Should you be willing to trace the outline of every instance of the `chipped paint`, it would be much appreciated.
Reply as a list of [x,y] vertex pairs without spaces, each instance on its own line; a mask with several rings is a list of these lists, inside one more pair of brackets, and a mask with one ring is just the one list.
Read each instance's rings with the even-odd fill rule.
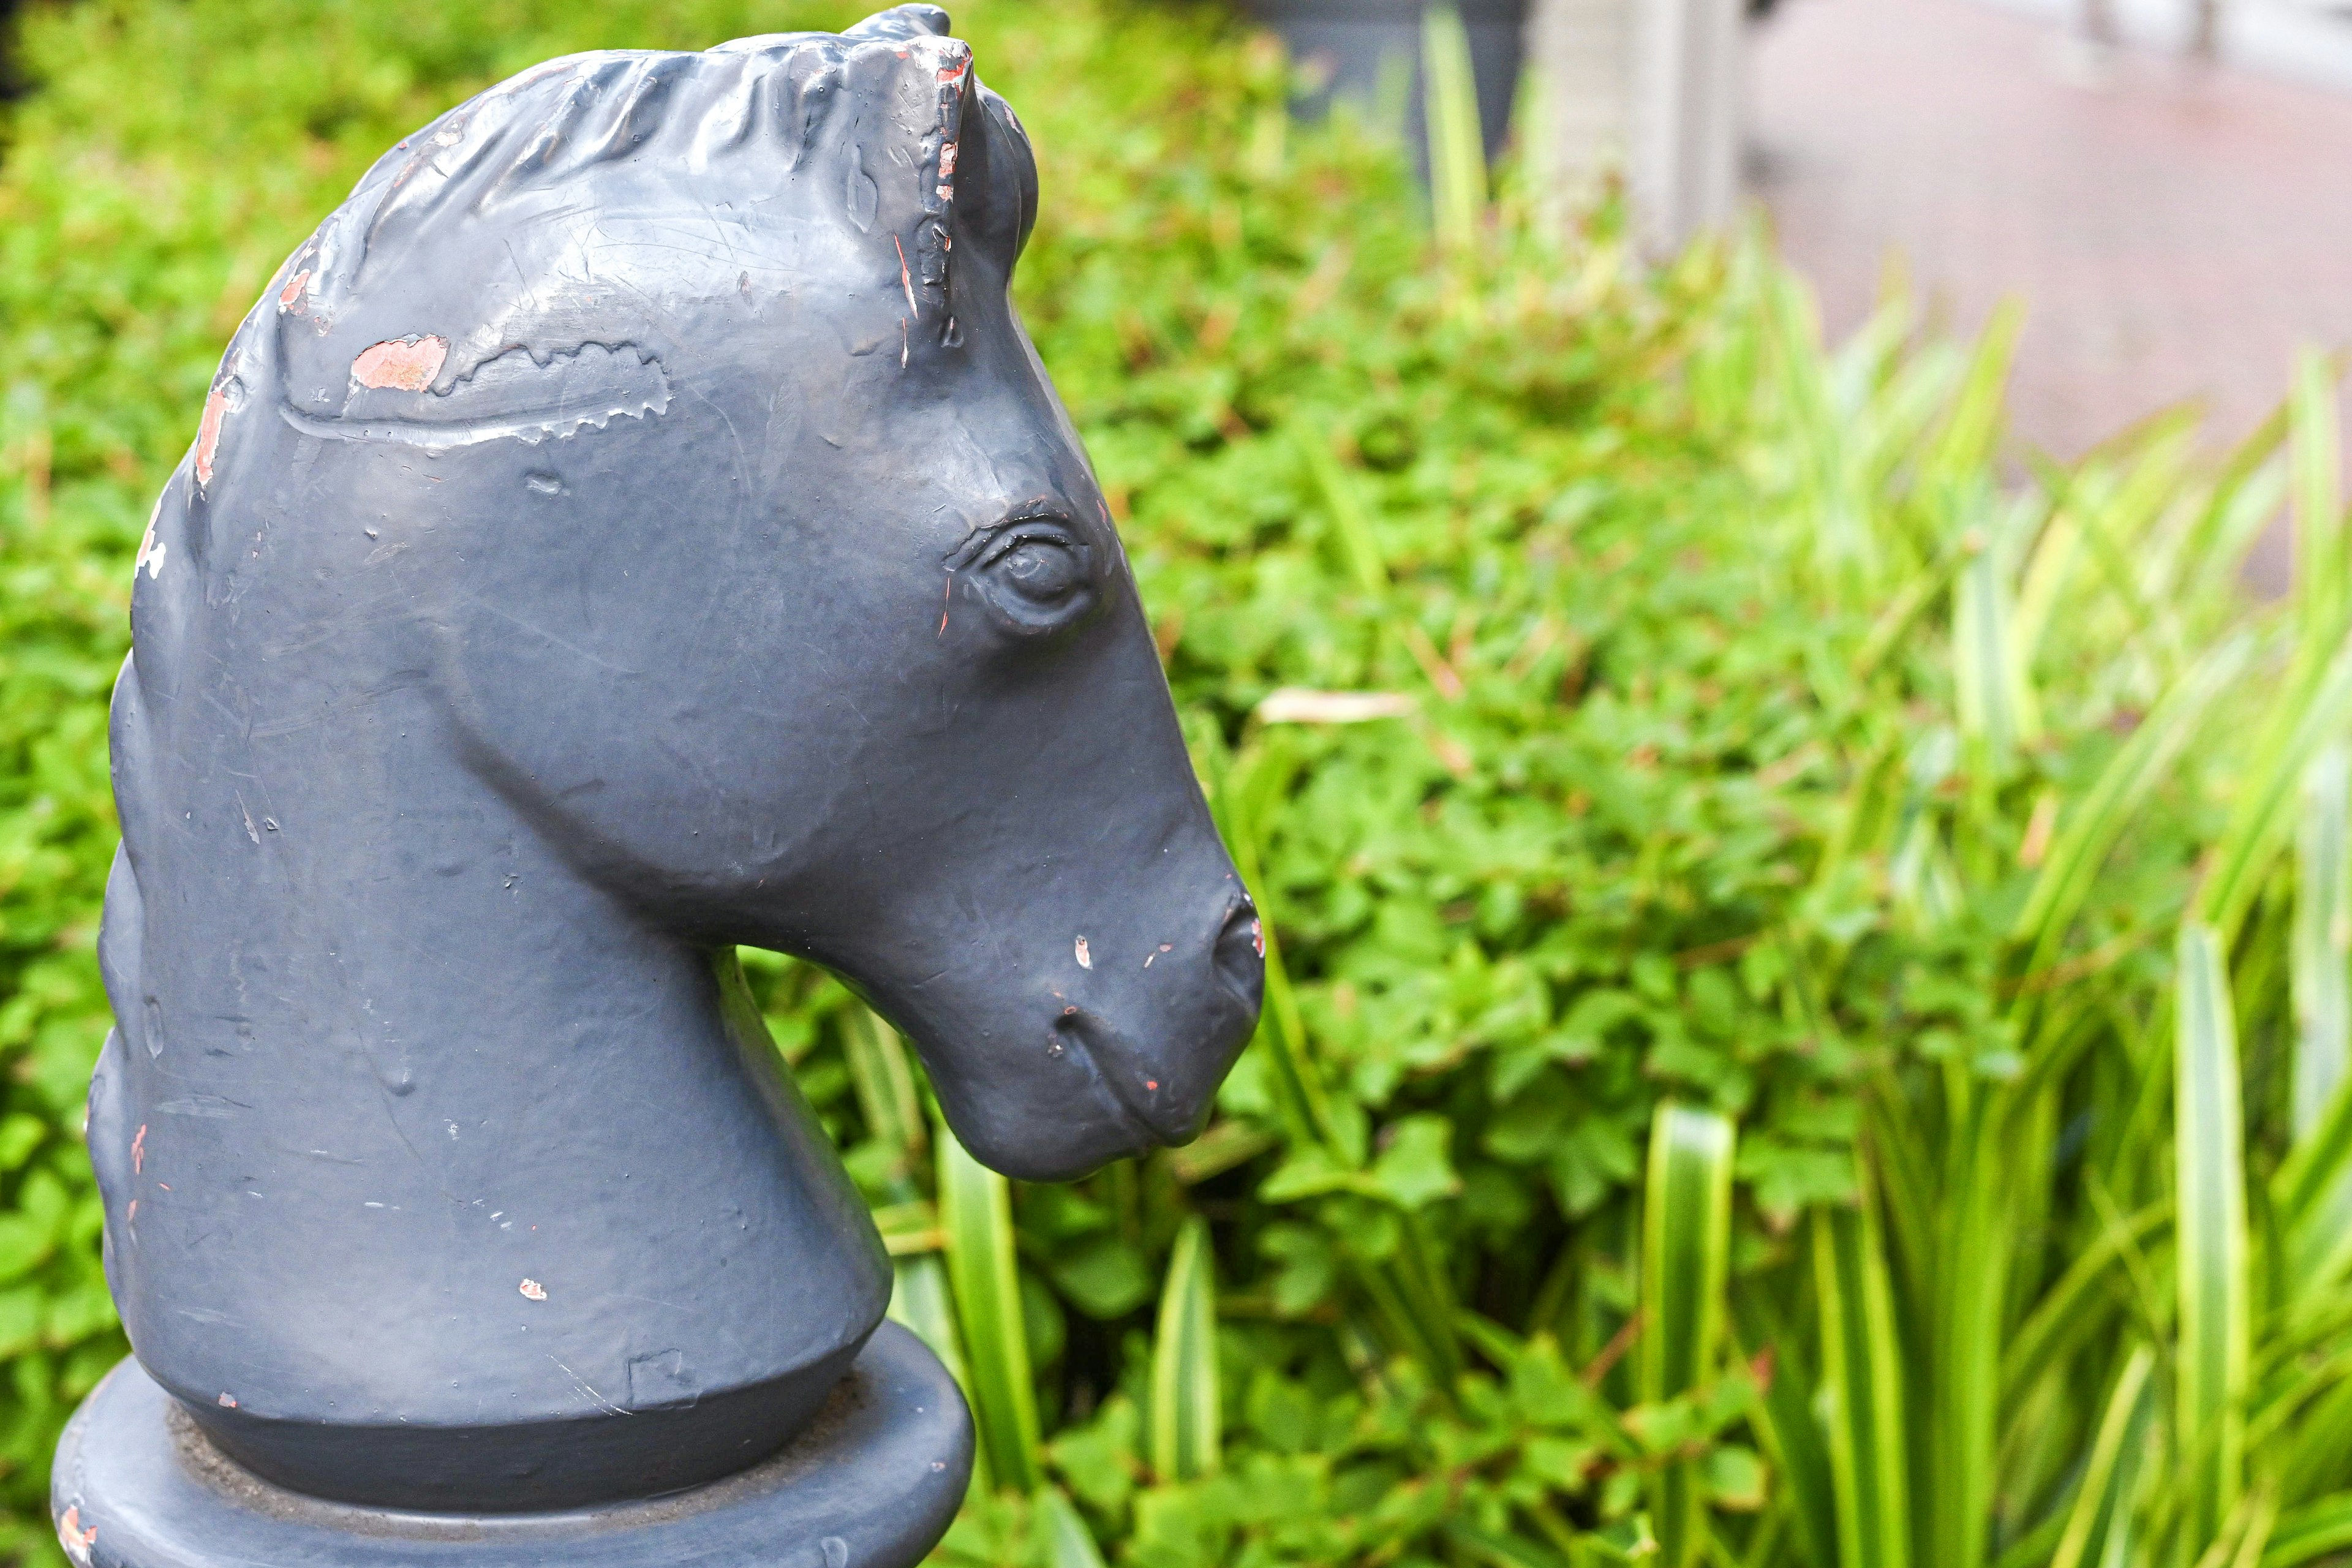
[[217,1397],[217,1403],[221,1407],[231,1409],[238,1408],[238,1400],[227,1392],[221,1392]]
[[58,1521],[58,1535],[61,1546],[69,1559],[79,1568],[89,1568],[98,1531],[94,1525],[85,1526],[80,1520],[78,1504],[67,1508]]
[[299,305],[312,274],[310,269],[304,268],[294,275],[280,291],[278,298],[281,310],[294,310]]
[[1262,921],[1254,920],[1251,926],[1255,953],[1262,960],[1265,954],[1265,940]]
[[201,417],[195,452],[194,471],[200,487],[207,489],[215,471],[215,462],[225,420],[231,409],[230,382],[215,385],[208,395]]
[[959,144],[952,140],[942,142],[939,159],[939,178],[943,182],[952,181],[959,153]]
[[1091,969],[1092,963],[1088,942],[1085,936],[1080,935],[1076,938],[1075,946],[1076,960],[1081,968]]
[[358,386],[422,393],[429,386],[446,362],[449,345],[446,338],[432,334],[382,342],[362,351],[352,361],[352,378]]
[[135,1134],[131,1150],[134,1172],[134,1175],[143,1173],[143,1143],[148,1131],[148,1124],[142,1124]]
[[435,452],[499,439],[519,439],[530,445],[570,437],[587,428],[604,429],[614,419],[660,416],[670,407],[673,389],[660,360],[627,342],[612,345],[591,342],[537,359],[529,348],[512,347],[463,372],[443,391],[423,384],[353,385],[339,416],[320,416],[281,403],[278,416],[302,433],[337,440],[391,441]]
[[545,1301],[548,1298],[547,1290],[541,1283],[533,1279],[526,1278],[520,1281],[519,1288],[520,1293],[527,1299],[535,1301]]
[[162,501],[160,497],[143,533],[134,562],[133,573],[134,584],[142,567],[146,570],[151,581],[158,577],[168,547],[155,538],[155,527],[161,514]]

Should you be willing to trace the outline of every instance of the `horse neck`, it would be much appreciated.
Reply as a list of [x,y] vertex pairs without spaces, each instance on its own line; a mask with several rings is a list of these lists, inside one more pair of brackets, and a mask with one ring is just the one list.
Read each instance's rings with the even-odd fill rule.
[[[566,1040],[592,1023],[604,1058],[624,1053],[633,1040],[650,1054],[717,1046],[727,1035],[706,951],[658,930],[583,875],[512,805],[467,770],[421,702],[371,712],[367,721],[225,748],[220,765],[142,811],[123,804],[148,911],[142,951],[165,1039],[144,1042],[167,1073],[247,1058],[261,1047],[285,1068],[247,1086],[300,1098],[320,1053],[358,1059],[390,1097],[424,1105],[448,1092],[511,1092],[521,1105],[551,1088],[534,1075],[560,1068]],[[166,910],[157,896],[202,889],[201,904]],[[373,776],[363,795],[348,787],[355,773]]]

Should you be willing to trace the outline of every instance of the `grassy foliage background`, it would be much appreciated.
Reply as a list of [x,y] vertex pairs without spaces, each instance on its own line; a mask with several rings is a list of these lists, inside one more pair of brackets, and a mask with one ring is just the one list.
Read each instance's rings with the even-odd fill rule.
[[[896,1038],[820,972],[748,954],[781,1047],[843,1146],[902,1264],[898,1305],[962,1371],[982,1420],[986,1474],[942,1556],[956,1563],[2297,1563],[2352,1541],[2352,1306],[2337,1247],[2347,1156],[2344,734],[2352,697],[2340,564],[2289,605],[2257,613],[2231,588],[2243,544],[2294,485],[2307,559],[2342,559],[2325,372],[2306,374],[2294,468],[2278,423],[2217,476],[2199,469],[2184,424],[2160,421],[2080,468],[2004,485],[1993,463],[2009,321],[1973,350],[1922,340],[1901,301],[1834,356],[1821,351],[1801,292],[1758,247],[1703,247],[1661,271],[1633,262],[1603,216],[1563,241],[1506,185],[1489,211],[1441,155],[1440,242],[1377,139],[1288,126],[1282,62],[1213,11],[1113,0],[976,0],[956,21],[1039,145],[1044,213],[1015,288],[1119,516],[1203,777],[1276,938],[1268,1018],[1202,1143],[1065,1188],[1008,1189],[940,1142]],[[855,17],[833,4],[85,0],[32,7],[0,193],[0,1487],[39,1554],[47,1455],[71,1405],[123,1350],[95,1264],[100,1216],[75,1132],[105,1013],[90,950],[113,831],[104,774],[103,701],[123,647],[130,554],[231,330],[272,269],[383,146],[453,101],[546,56],[592,46],[680,46]],[[1328,692],[1375,693],[1384,719],[1334,724]]]

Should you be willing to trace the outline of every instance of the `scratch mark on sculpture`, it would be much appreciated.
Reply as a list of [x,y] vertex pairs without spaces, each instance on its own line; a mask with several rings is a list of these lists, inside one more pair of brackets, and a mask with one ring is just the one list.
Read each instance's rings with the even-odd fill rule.
[[579,1389],[586,1393],[608,1414],[625,1415],[636,1414],[635,1412],[612,1403],[565,1363],[550,1352],[549,1359],[570,1377]]
[[133,1163],[134,1175],[143,1173],[143,1146],[148,1129],[147,1124],[141,1124],[131,1144],[131,1156]]
[[449,347],[446,338],[430,334],[382,342],[362,351],[352,361],[352,378],[361,387],[421,392],[427,388],[444,365]]
[[943,585],[942,601],[942,610],[937,635],[942,638],[947,628],[950,611],[950,597],[952,587],[953,568],[949,568],[946,582]]
[[911,313],[916,319],[919,319],[919,309],[911,282],[911,277],[901,240],[894,234],[893,238],[894,248],[897,252],[903,289]]

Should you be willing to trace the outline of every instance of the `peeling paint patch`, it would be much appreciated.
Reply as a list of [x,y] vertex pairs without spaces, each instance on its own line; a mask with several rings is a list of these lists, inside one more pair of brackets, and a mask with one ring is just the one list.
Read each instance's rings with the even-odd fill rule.
[[299,307],[311,275],[310,269],[305,268],[296,273],[279,292],[279,302],[282,310],[294,310]]
[[159,577],[168,546],[155,538],[156,521],[160,517],[162,502],[159,499],[155,511],[151,516],[134,560],[133,577],[135,581],[142,569],[145,569],[151,580]]
[[235,1396],[224,1391],[217,1397],[217,1404],[224,1408],[235,1409],[238,1407],[238,1402]]
[[1092,963],[1088,942],[1085,936],[1081,935],[1076,937],[1075,943],[1075,958],[1081,968],[1091,969]]
[[535,1301],[544,1301],[549,1298],[545,1288],[536,1280],[526,1278],[520,1281],[519,1288],[520,1293],[527,1299]]
[[448,341],[436,334],[379,342],[361,352],[352,362],[352,379],[362,387],[417,392],[425,390],[443,366],[448,351]]
[[89,1568],[92,1552],[98,1533],[96,1526],[85,1526],[81,1521],[78,1506],[68,1506],[58,1519],[57,1527],[59,1542],[70,1561],[79,1568]]
[[1261,921],[1254,920],[1251,926],[1255,953],[1262,960],[1265,954],[1265,943],[1264,929]]
[[414,384],[353,387],[339,417],[320,417],[281,403],[280,417],[304,434],[341,440],[387,440],[436,452],[496,439],[515,438],[530,445],[572,437],[584,428],[604,429],[613,419],[659,416],[670,406],[671,386],[660,362],[627,343],[609,346],[593,342],[536,360],[529,348],[515,347],[468,370],[440,393],[430,390],[431,369]]
[[207,488],[214,474],[218,444],[225,420],[232,406],[230,388],[234,382],[215,385],[208,395],[201,417],[195,453],[194,470],[200,487]]

